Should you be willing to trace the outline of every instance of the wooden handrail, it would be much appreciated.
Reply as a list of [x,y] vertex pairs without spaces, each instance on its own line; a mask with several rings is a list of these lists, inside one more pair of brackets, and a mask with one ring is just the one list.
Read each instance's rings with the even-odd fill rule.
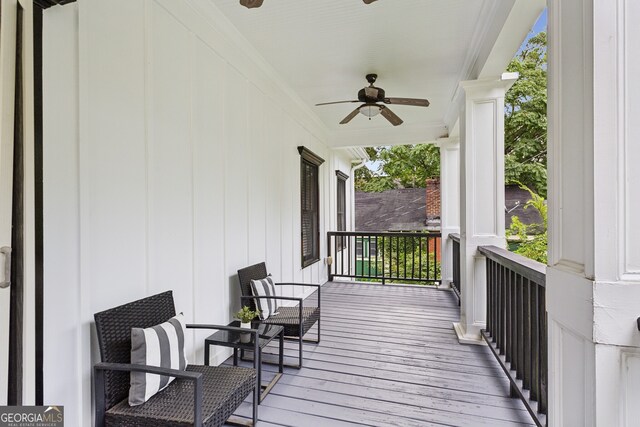
[[481,254],[488,258],[493,260],[506,267],[510,270],[534,282],[545,288],[546,280],[546,265],[536,261],[495,246],[481,246],[477,248]]

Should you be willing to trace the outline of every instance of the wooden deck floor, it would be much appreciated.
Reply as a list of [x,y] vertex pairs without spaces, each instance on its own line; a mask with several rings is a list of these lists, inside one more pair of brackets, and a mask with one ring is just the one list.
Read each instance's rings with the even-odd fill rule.
[[[533,425],[532,421],[521,402],[509,397],[508,381],[487,347],[458,344],[451,324],[459,318],[457,300],[451,292],[424,287],[407,287],[331,282],[322,287],[322,333],[320,345],[305,344],[304,367],[299,370],[287,368],[282,378],[259,407],[259,426],[347,426],[362,425],[385,426],[500,426]],[[285,352],[289,362],[295,363],[297,343],[287,342]],[[251,406],[248,400],[237,411],[238,415],[250,417]],[[277,369],[274,365],[263,365],[263,375],[267,381]]]

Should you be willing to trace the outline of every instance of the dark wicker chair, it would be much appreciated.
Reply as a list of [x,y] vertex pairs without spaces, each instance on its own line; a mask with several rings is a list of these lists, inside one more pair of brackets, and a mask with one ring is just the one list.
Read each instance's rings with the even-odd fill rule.
[[[317,288],[317,307],[303,307],[303,299],[294,297],[268,296],[255,297],[252,292],[251,285],[251,280],[256,280],[264,278],[268,275],[265,262],[238,270],[238,274],[241,291],[241,301],[242,305],[249,305],[253,311],[255,309],[254,298],[285,300],[298,302],[297,306],[289,307],[279,307],[277,315],[271,316],[263,323],[280,325],[284,327],[285,339],[293,339],[299,342],[299,364],[292,366],[298,368],[302,367],[303,361],[303,342],[320,343],[321,297],[320,285],[293,283],[276,283],[276,286],[285,286],[313,287]],[[304,339],[303,337],[313,326],[317,321],[317,340]]]
[[[155,427],[176,426],[222,426],[247,396],[253,392],[253,423],[240,423],[252,426],[256,423],[260,389],[257,385],[257,377],[255,369],[236,367],[217,367],[188,365],[186,371],[141,365],[130,364],[131,342],[131,328],[136,327],[146,328],[165,322],[176,314],[171,290],[163,293],[132,302],[94,315],[102,363],[94,365],[96,426],[151,426]],[[175,377],[173,382],[142,405],[132,407],[128,403],[128,394],[130,383],[130,375],[132,371],[153,373]],[[217,325],[187,325],[187,328],[241,330],[237,328]]]

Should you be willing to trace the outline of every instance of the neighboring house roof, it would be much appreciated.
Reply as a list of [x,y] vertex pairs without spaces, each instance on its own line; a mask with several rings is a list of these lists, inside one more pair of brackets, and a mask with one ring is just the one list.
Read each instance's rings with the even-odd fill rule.
[[377,193],[356,192],[355,199],[355,225],[356,231],[375,231],[426,230],[426,192],[424,188],[412,188],[389,190]]
[[[355,231],[396,231],[405,230],[410,231],[433,229],[434,224],[439,229],[439,220],[437,225],[431,221],[427,224],[426,206],[427,204],[425,188],[412,188],[408,189],[395,189],[377,193],[355,192]],[[523,209],[530,197],[529,193],[515,185],[506,185],[505,190],[505,227],[510,227],[512,216],[518,216],[523,223],[528,224],[542,223],[542,219],[537,211],[533,208]]]
[[516,185],[505,185],[505,204],[506,210],[505,223],[505,227],[509,228],[511,223],[512,217],[517,216],[525,225],[538,224],[542,224],[542,219],[538,211],[533,208],[524,209],[524,207],[531,198],[529,192]]

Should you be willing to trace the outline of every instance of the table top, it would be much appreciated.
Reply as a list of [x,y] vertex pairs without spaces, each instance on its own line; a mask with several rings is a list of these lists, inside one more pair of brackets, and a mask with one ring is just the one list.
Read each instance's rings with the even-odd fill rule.
[[[241,342],[241,338],[242,332],[219,330],[205,339],[205,344],[233,346],[238,348],[245,347],[249,349],[254,348],[254,334],[247,332],[250,336],[250,340],[246,342]],[[267,345],[271,340],[279,335],[283,331],[283,327],[279,325],[266,324],[262,323],[252,324],[252,329],[258,329],[260,339],[259,345],[261,348]],[[233,321],[227,326],[240,327],[240,321]]]

